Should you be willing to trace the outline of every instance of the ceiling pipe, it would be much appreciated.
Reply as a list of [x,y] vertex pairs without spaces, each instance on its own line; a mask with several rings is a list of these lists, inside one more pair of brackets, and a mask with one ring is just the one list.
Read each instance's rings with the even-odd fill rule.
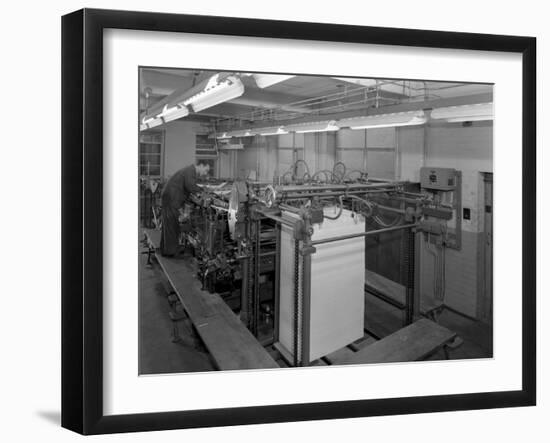
[[[257,123],[249,122],[245,127],[251,131],[268,126],[283,126],[304,123],[315,123],[321,121],[339,120],[356,117],[373,116],[383,114],[417,111],[453,106],[470,105],[478,103],[485,103],[492,102],[493,98],[492,93],[486,93],[469,96],[430,100],[423,102],[410,102],[393,105],[383,106],[377,109],[373,108],[369,108],[367,112],[363,109],[327,114],[321,116],[317,115],[313,115],[296,118],[290,118],[285,120],[269,121],[262,121]],[[243,129],[243,122],[240,122],[239,128],[231,127],[227,127],[218,131],[223,131],[230,132],[233,128],[238,129]]]

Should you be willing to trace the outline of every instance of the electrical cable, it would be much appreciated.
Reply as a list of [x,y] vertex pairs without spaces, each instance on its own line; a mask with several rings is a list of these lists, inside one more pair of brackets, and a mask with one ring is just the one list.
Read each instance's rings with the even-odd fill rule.
[[299,159],[295,161],[295,162],[291,167],[293,178],[295,181],[298,177],[297,176],[297,168],[299,163],[303,163],[305,168],[304,174],[302,174],[302,180],[304,179],[306,172],[308,176],[310,176],[309,167],[306,161],[302,159]]
[[341,215],[343,211],[343,205],[342,196],[341,196],[337,199],[339,199],[339,212],[334,216],[323,215],[323,218],[334,220],[338,219]]
[[[346,174],[346,171],[347,169],[344,163],[340,161],[336,163],[335,163],[333,167],[333,176],[336,177],[337,177],[337,182],[340,183],[343,181]],[[336,169],[338,165],[340,165],[344,168],[343,169],[341,176],[336,174]]]

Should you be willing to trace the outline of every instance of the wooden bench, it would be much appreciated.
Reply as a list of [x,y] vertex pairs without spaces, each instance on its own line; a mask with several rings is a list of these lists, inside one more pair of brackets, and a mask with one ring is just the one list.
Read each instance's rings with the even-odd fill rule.
[[[379,274],[367,269],[365,271],[365,290],[379,298],[401,309],[405,309],[406,305],[406,287]],[[435,314],[439,312],[443,307],[443,302],[437,301],[432,298],[423,296],[425,297],[420,297],[420,313],[435,320]]]
[[[227,305],[219,295],[202,290],[202,286],[196,277],[196,267],[190,260],[176,257],[164,257],[159,253],[155,252],[156,259],[194,326],[205,346],[208,350],[218,369],[223,370],[257,369],[268,368],[280,368],[275,361],[256,339]],[[146,229],[144,233],[149,247],[157,250],[160,238],[159,231]]]
[[423,318],[414,323],[378,341],[363,348],[352,354],[348,354],[337,360],[333,361],[333,364],[348,364],[381,363],[413,361],[422,360],[453,342],[457,334],[445,328],[430,320]]

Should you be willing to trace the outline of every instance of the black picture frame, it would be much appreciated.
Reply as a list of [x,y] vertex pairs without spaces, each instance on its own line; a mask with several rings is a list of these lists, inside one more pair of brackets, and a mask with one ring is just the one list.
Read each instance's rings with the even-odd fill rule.
[[[65,15],[62,21],[62,426],[83,434],[94,434],[296,421],[524,406],[535,405],[536,401],[536,55],[536,38],[526,37],[445,32],[221,17],[84,9]],[[522,112],[522,164],[523,221],[522,294],[522,389],[515,391],[445,395],[232,408],[106,416],[103,412],[102,273],[103,258],[102,239],[102,179],[103,31],[107,28],[292,39],[434,48],[446,48],[517,53],[522,54]]]

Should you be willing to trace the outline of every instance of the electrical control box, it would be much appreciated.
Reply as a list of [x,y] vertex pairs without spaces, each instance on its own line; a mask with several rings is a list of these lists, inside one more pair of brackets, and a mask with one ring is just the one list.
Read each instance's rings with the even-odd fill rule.
[[452,168],[428,167],[422,167],[420,170],[420,183],[422,188],[434,190],[451,191],[455,189],[456,185],[456,170]]

